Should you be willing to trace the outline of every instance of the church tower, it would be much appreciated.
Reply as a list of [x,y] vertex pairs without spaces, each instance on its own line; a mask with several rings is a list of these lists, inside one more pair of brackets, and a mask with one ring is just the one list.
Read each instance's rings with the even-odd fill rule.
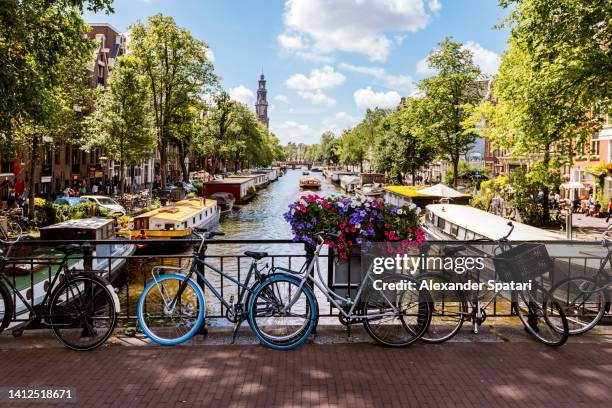
[[264,123],[268,128],[269,122],[267,111],[268,107],[267,98],[266,81],[262,72],[259,80],[259,84],[257,92],[257,101],[255,106],[256,108],[256,114],[260,122]]

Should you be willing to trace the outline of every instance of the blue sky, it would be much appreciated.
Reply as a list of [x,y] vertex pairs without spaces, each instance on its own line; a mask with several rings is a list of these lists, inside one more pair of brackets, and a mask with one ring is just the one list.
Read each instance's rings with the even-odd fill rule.
[[124,32],[132,22],[160,12],[173,17],[178,24],[190,30],[194,36],[206,42],[212,51],[216,72],[222,79],[223,87],[236,99],[253,107],[259,74],[263,69],[267,80],[270,127],[285,142],[316,143],[324,130],[331,130],[337,133],[359,121],[368,107],[388,107],[397,105],[400,96],[406,96],[414,92],[416,82],[430,73],[424,58],[444,36],[451,36],[471,50],[483,71],[491,74],[496,71],[499,55],[504,51],[508,33],[493,28],[508,12],[498,7],[494,0],[233,0],[114,0],[115,13],[111,15],[87,13],[84,17],[87,22],[107,22]]

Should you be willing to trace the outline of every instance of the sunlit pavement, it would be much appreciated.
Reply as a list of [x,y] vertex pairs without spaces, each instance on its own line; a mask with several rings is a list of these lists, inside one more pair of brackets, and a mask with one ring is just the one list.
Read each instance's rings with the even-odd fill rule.
[[[358,329],[350,344],[340,331],[322,329],[313,341],[289,352],[273,351],[258,345],[244,344],[251,337],[248,328],[244,330],[237,345],[215,345],[232,339],[227,331],[212,330],[206,341],[202,335],[188,346],[172,347],[151,346],[142,339],[117,336],[109,344],[94,352],[76,353],[62,348],[47,331],[28,333],[20,339],[0,335],[0,383],[4,386],[22,387],[28,385],[68,387],[77,389],[76,406],[259,406],[263,407],[314,406],[484,406],[518,404],[522,406],[608,406],[612,393],[612,331],[604,327],[589,335],[571,339],[561,348],[551,349],[524,336],[516,326],[497,325],[494,333],[489,330],[477,337],[466,330],[454,341],[439,345],[416,344],[406,349],[386,349],[367,342]],[[513,332],[515,337],[499,336],[499,330]]]

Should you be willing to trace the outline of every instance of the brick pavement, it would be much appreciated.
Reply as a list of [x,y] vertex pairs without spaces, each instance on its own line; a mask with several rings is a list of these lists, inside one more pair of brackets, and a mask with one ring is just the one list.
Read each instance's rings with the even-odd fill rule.
[[612,344],[570,343],[561,348],[552,349],[534,342],[500,343],[456,343],[437,345],[416,344],[406,349],[388,349],[369,344],[307,344],[291,352],[273,351],[260,346],[138,347],[110,346],[88,353],[77,353],[58,347],[43,349],[0,349],[0,386],[39,385],[73,387],[77,388],[77,403],[72,406],[87,407],[119,406],[124,407],[195,406],[269,407],[316,406],[358,407],[497,406],[609,406],[612,395]]

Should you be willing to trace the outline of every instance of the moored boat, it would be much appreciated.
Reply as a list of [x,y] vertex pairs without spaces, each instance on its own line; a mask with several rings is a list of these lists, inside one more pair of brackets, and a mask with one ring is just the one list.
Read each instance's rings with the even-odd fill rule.
[[302,175],[309,175],[310,173],[310,172],[306,170],[302,172]]
[[235,203],[235,199],[234,195],[228,192],[218,192],[211,195],[210,198],[216,201],[222,212],[231,211]]
[[355,191],[359,194],[368,197],[377,197],[382,196],[385,192],[382,184],[378,183],[367,183],[369,184],[364,184],[359,188]]
[[307,189],[319,189],[321,186],[321,181],[318,179],[314,177],[305,177],[301,179],[300,180],[300,188]]
[[[120,230],[122,234],[138,240],[175,239],[188,239],[191,235],[193,228],[209,228],[218,224],[220,216],[219,207],[214,199],[193,198],[179,201],[169,206],[159,208],[134,217],[130,222],[127,229]],[[174,245],[153,245],[147,243],[141,245],[139,252],[147,251],[160,250],[164,252],[177,250],[177,246],[182,247],[182,244]]]
[[353,193],[359,187],[360,183],[360,178],[356,176],[346,175],[348,176],[341,176],[340,179],[340,185],[343,190],[348,193]]

